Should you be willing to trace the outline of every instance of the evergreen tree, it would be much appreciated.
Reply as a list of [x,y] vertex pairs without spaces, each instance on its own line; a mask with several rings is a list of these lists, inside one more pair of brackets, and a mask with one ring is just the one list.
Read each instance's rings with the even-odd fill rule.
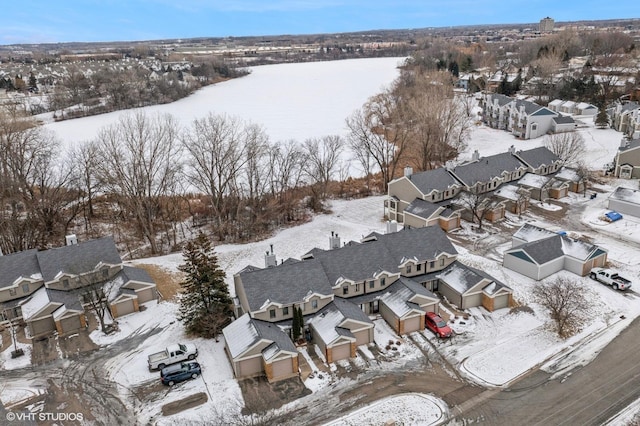
[[293,340],[296,341],[298,340],[301,334],[300,319],[299,320],[298,308],[294,307],[293,310],[293,315],[292,330]]
[[196,239],[186,244],[183,250],[184,264],[179,266],[179,270],[187,274],[181,285],[183,289],[181,298],[178,319],[183,322],[187,331],[196,335],[209,338],[217,338],[223,327],[230,322],[232,315],[232,302],[227,285],[224,280],[226,274],[220,269],[211,240],[201,232]]
[[36,89],[37,87],[37,80],[33,72],[30,73],[29,82],[29,88],[32,89]]
[[598,113],[595,120],[595,123],[597,127],[603,129],[609,126],[609,120],[604,106],[600,106]]
[[302,310],[299,306],[298,309],[299,323],[300,331],[300,335],[302,336],[304,332],[304,318]]

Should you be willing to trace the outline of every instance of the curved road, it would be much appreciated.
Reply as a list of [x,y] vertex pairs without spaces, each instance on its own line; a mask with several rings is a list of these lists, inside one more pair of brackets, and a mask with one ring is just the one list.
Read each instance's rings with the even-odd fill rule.
[[503,391],[485,391],[484,396],[458,407],[457,420],[463,424],[480,423],[491,425],[508,425],[521,424],[545,426],[550,425],[601,425],[640,397],[640,317],[634,321],[599,354],[592,362],[569,373],[562,378],[552,379],[548,373],[537,371]]

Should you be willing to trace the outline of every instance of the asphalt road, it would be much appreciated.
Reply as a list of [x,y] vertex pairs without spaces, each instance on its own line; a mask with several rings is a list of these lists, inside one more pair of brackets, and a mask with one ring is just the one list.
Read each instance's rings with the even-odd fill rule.
[[479,397],[474,402],[460,405],[462,412],[455,420],[463,424],[511,425],[520,424],[545,426],[556,425],[601,425],[634,401],[640,397],[640,318],[638,318],[616,338],[588,365],[580,367],[561,377],[554,379],[547,373],[537,371],[505,390],[498,392],[486,391],[485,398]]

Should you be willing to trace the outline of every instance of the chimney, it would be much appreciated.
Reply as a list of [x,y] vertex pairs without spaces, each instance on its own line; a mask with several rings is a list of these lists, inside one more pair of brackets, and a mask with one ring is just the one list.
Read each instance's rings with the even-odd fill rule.
[[330,249],[335,249],[340,248],[341,244],[340,243],[340,239],[337,233],[334,234],[333,230],[331,233],[330,242]]
[[70,234],[65,237],[66,243],[67,246],[76,245],[78,244],[77,237],[75,234]]
[[479,151],[477,149],[473,151],[472,157],[472,161],[478,161],[480,157]]
[[273,251],[273,244],[271,244],[270,247],[270,251],[267,251],[265,255],[265,266],[266,268],[273,267],[277,265],[277,262],[276,257]]
[[404,169],[404,176],[408,178],[413,174],[413,168],[407,165]]
[[516,150],[514,145],[511,145],[509,148],[508,152],[513,155],[515,154]]
[[621,140],[620,147],[621,148],[626,148],[628,145],[628,140],[623,137]]
[[387,221],[386,226],[386,233],[389,234],[394,233],[398,231],[398,224],[396,220],[390,220],[392,221]]
[[454,162],[451,160],[449,160],[445,162],[445,170],[449,171],[453,171],[455,167]]

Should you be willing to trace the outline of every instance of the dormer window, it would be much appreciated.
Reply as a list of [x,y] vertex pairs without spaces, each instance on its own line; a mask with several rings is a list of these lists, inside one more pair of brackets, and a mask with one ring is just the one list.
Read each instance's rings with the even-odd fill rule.
[[412,267],[411,265],[407,265],[406,267],[406,271],[407,273],[411,273],[412,271]]
[[385,286],[386,282],[386,280],[383,276],[380,280],[381,286]]
[[102,277],[104,278],[108,278],[109,274],[109,268],[105,268],[103,269],[102,270]]
[[64,288],[69,288],[69,279],[63,279],[62,282]]
[[318,307],[318,301],[315,299],[311,301],[312,310],[313,309],[317,309]]
[[275,319],[276,317],[276,310],[274,309],[270,309],[269,311],[269,315],[270,319]]
[[421,271],[421,266],[422,266],[421,264],[417,264],[416,266],[416,270],[417,272]]
[[343,291],[343,295],[347,295],[349,292],[349,287],[350,286],[346,285],[345,286],[344,285],[342,289]]
[[28,283],[24,283],[23,285],[22,283],[22,289],[24,294],[30,293],[29,292],[29,285]]

